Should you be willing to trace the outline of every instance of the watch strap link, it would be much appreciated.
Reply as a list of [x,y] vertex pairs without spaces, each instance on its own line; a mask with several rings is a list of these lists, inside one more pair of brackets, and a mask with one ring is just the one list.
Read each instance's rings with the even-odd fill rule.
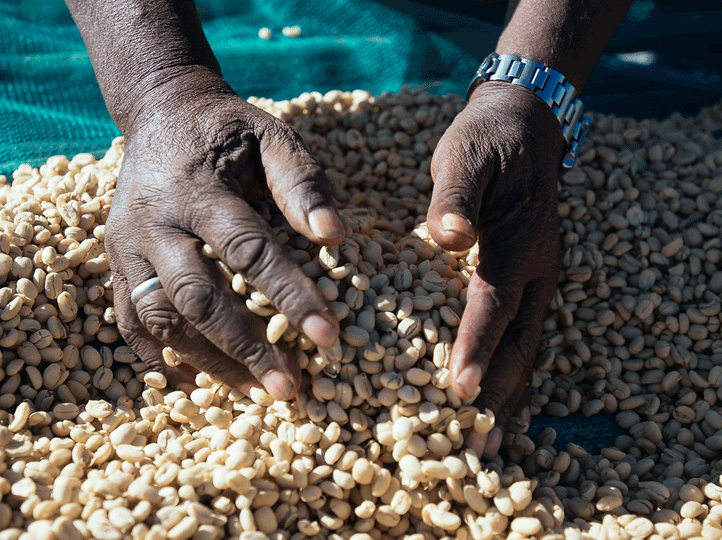
[[501,55],[492,52],[483,61],[477,71],[476,78],[482,78],[488,81],[502,81],[527,88],[535,93],[548,104],[561,124],[563,134],[568,144],[567,152],[561,164],[567,168],[572,167],[578,155],[591,122],[590,118],[584,114],[583,102],[577,97],[577,92],[573,85],[566,81],[563,74],[537,61],[506,54]]

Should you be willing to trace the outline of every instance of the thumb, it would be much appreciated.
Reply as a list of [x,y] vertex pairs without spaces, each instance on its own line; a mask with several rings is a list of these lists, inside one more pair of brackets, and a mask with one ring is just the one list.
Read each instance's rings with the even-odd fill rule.
[[457,117],[439,142],[433,156],[431,170],[434,186],[431,203],[427,215],[429,230],[432,237],[442,248],[454,251],[462,251],[470,248],[476,241],[479,213],[484,192],[496,168],[497,159],[488,145],[483,143],[478,129],[465,115],[468,108]]
[[346,232],[332,198],[329,182],[323,170],[305,147],[298,133],[288,126],[275,121],[271,128],[265,130],[260,140],[262,166],[268,186],[276,203],[286,218],[294,229],[316,243],[326,245],[335,245],[341,241]]

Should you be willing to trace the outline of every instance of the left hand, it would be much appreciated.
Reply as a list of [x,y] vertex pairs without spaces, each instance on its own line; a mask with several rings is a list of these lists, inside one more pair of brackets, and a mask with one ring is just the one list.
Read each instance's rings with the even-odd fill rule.
[[457,116],[440,141],[434,153],[431,169],[435,184],[427,219],[432,237],[442,248],[459,251],[470,248],[478,237],[480,245],[478,266],[467,289],[467,301],[450,360],[452,388],[463,400],[472,397],[479,386],[481,391],[475,403],[480,410],[489,409],[496,415],[496,426],[489,434],[469,433],[466,444],[478,453],[493,457],[498,452],[505,427],[512,416],[520,416],[528,420],[529,381],[533,362],[540,342],[546,309],[555,291],[559,270],[559,221],[557,207],[557,182],[562,155],[566,147],[559,123],[549,107],[529,90],[503,82],[485,82],[476,87],[465,109]]

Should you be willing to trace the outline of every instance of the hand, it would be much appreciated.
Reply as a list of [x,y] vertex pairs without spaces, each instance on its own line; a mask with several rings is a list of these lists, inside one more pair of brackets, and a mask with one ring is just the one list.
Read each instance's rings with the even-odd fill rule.
[[[331,245],[340,242],[345,231],[333,204],[325,175],[290,127],[234,95],[230,89],[201,84],[192,79],[172,81],[172,88],[153,89],[126,134],[126,149],[107,226],[107,249],[114,280],[114,300],[120,333],[146,363],[166,374],[171,385],[192,389],[194,370],[187,366],[171,369],[161,360],[163,346],[173,347],[192,368],[206,371],[225,383],[245,391],[260,384],[276,399],[288,399],[297,393],[302,375],[297,360],[279,343],[270,345],[265,338],[265,324],[247,309],[242,298],[232,291],[212,260],[200,254],[204,242],[231,268],[265,296],[318,346],[329,347],[338,336],[338,323],[329,304],[314,284],[289,257],[267,223],[253,209],[247,199],[268,189],[293,229],[317,243]],[[157,274],[164,288],[150,293],[133,306],[129,295],[136,286]]]
[[555,291],[559,269],[559,221],[557,211],[557,178],[565,143],[558,120],[544,102],[526,89],[502,82],[486,82],[476,87],[465,109],[457,116],[440,141],[434,153],[431,169],[435,184],[427,219],[432,237],[445,249],[462,251],[469,248],[479,239],[479,264],[469,284],[466,305],[450,361],[452,388],[463,399],[470,399],[481,388],[475,404],[482,410],[489,408],[496,416],[496,427],[487,435],[471,432],[467,437],[467,444],[478,453],[493,457],[498,452],[505,426],[513,415],[529,418],[527,385],[541,336],[546,309]]

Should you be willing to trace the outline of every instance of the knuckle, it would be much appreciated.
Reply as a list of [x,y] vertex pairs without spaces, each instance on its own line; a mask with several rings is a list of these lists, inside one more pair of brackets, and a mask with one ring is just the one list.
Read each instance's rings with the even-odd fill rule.
[[118,329],[121,335],[126,342],[146,365],[153,369],[161,372],[169,366],[158,356],[154,346],[150,341],[139,332],[137,326],[130,326],[122,321],[118,321]]
[[437,173],[443,173],[459,170],[471,173],[478,171],[486,165],[490,165],[496,163],[493,159],[494,152],[485,138],[479,136],[480,130],[475,124],[460,120],[453,124],[444,135],[433,158],[437,161]]
[[264,126],[264,135],[290,143],[299,147],[303,147],[302,140],[299,134],[290,126],[274,118],[272,119],[273,120]]
[[330,191],[327,178],[323,170],[309,157],[308,161],[304,160],[290,169],[275,187],[274,193],[276,193],[275,201],[284,215],[291,220],[299,218],[309,213],[313,208],[324,205],[332,205]]
[[231,237],[221,246],[222,258],[233,268],[247,278],[253,280],[265,270],[267,269],[270,257],[271,243],[259,233],[252,231],[245,231]]
[[121,316],[119,312],[116,312],[118,330],[125,341],[139,354],[138,349],[142,342],[142,339],[138,330],[138,326],[130,321],[127,317]]
[[444,201],[448,205],[456,205],[461,206],[465,209],[473,202],[474,196],[467,180],[463,180],[458,177],[455,180],[436,184],[438,187],[436,197]]
[[440,181],[440,177],[436,177],[430,211],[440,216],[448,212],[459,214],[473,223],[478,223],[478,218],[479,190],[475,187],[469,181],[460,179],[452,181],[448,181],[448,177]]
[[235,363],[220,359],[215,359],[202,362],[201,370],[210,374],[215,378],[228,386],[237,388],[248,382],[253,381],[255,378],[249,372],[243,364]]
[[271,118],[271,120],[262,124],[261,129],[261,154],[266,155],[267,153],[276,151],[279,146],[289,146],[294,153],[308,153],[299,134],[292,128],[286,124],[275,118]]
[[152,305],[138,310],[138,315],[145,326],[152,336],[167,346],[173,347],[178,343],[184,334],[187,324],[181,315],[175,310]]
[[106,229],[105,244],[106,250],[109,254],[114,253],[120,248],[121,240],[123,237],[122,231],[126,228],[123,217],[119,215],[122,211],[118,210],[114,207],[111,207],[106,223]]
[[205,320],[213,313],[213,309],[215,302],[215,291],[213,285],[204,281],[199,278],[188,277],[177,282],[170,290],[174,303],[178,308],[181,314],[187,318],[192,324],[197,325]]
[[482,368],[482,372],[486,371],[493,356],[494,346],[491,342],[490,336],[488,336],[488,339],[483,340],[480,344],[478,349],[474,355],[474,359]]
[[437,179],[456,178],[465,171],[470,171],[474,162],[472,155],[467,153],[470,149],[470,143],[458,135],[447,132],[439,142],[432,158],[433,165]]
[[261,341],[249,339],[242,337],[233,345],[233,357],[241,360],[251,373],[258,376],[268,371],[269,361],[267,347]]
[[129,316],[129,311],[133,306],[124,306],[116,305],[115,309],[116,319],[116,324],[119,332],[124,340],[134,349],[140,347],[145,341],[142,336],[143,330],[142,324],[137,317]]
[[214,140],[202,154],[205,160],[203,169],[209,171],[214,178],[220,180],[220,184],[227,184],[229,180],[233,182],[238,182],[241,186],[245,186],[253,181],[254,158],[258,145],[257,139],[253,133],[246,130],[244,126],[239,126],[234,122],[222,127],[218,132]]
[[297,165],[287,173],[286,181],[289,185],[287,186],[289,191],[285,197],[290,200],[294,200],[298,196],[301,203],[313,196],[319,197],[327,194],[326,185],[327,179],[325,174],[321,168],[313,161],[309,161]]
[[292,319],[299,313],[314,310],[320,310],[325,307],[319,290],[311,281],[306,279],[306,276],[278,276],[279,279],[275,279],[267,291],[268,296],[272,301],[279,311],[285,314]]

